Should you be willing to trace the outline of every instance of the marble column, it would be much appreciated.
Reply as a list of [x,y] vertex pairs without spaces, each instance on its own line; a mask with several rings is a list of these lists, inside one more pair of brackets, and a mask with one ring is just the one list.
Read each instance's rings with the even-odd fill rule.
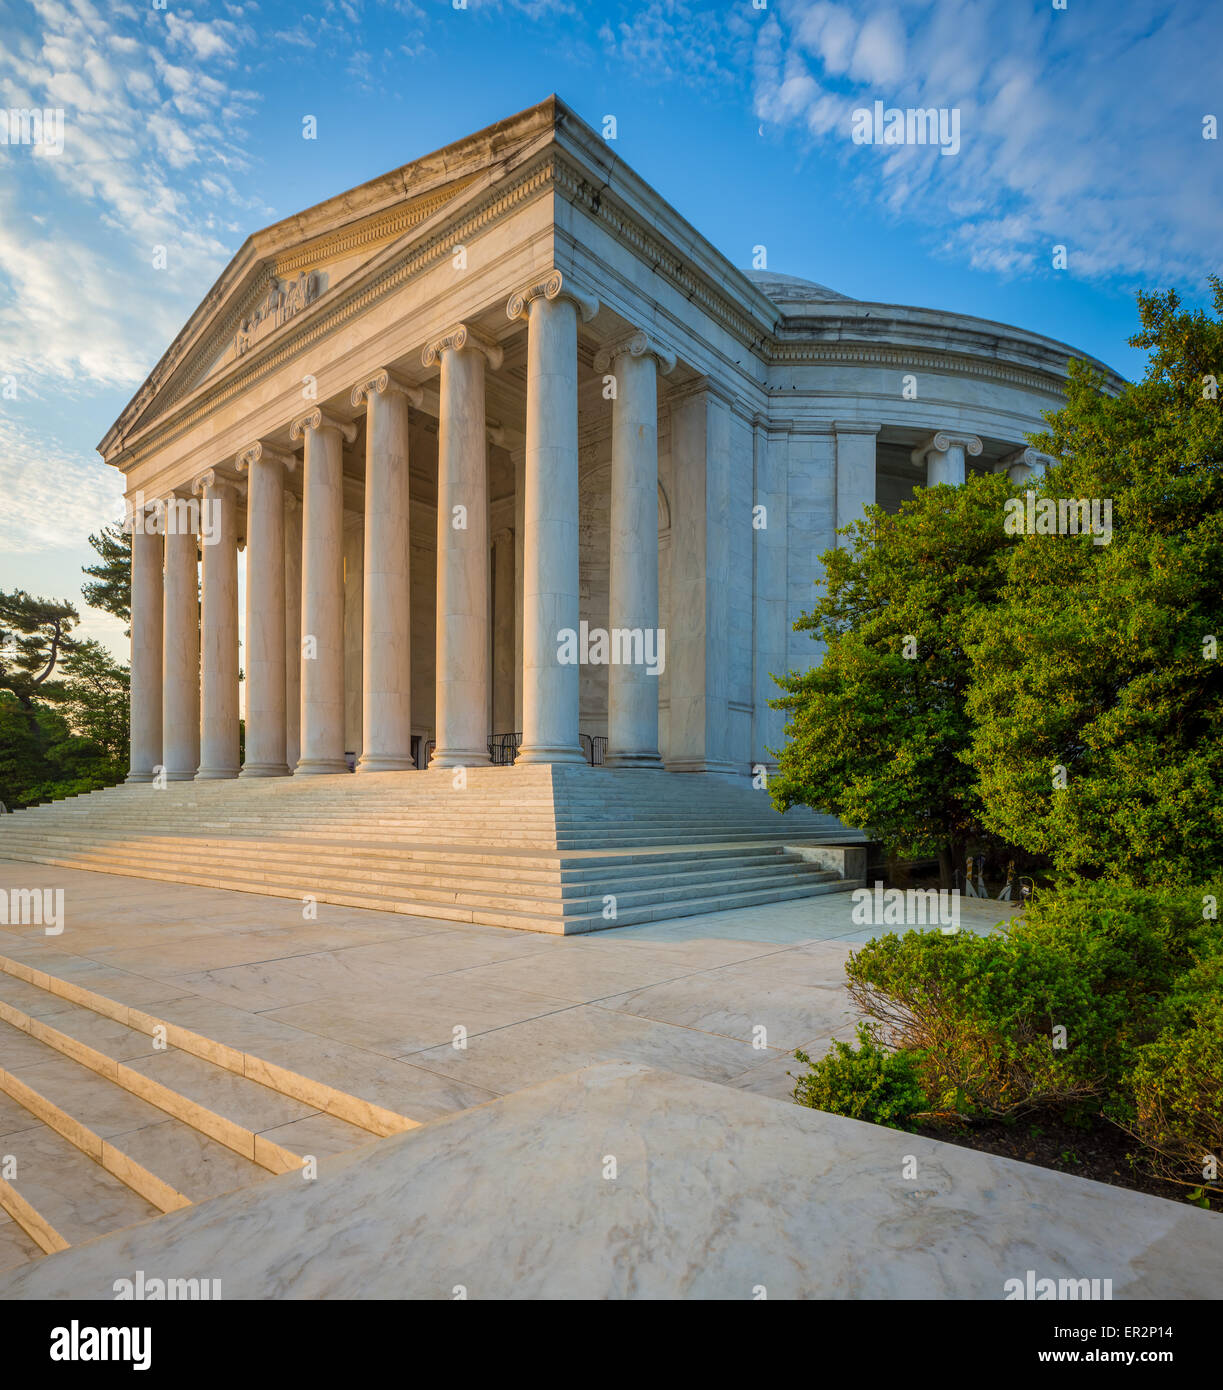
[[367,404],[366,431],[362,710],[362,748],[357,773],[411,769],[411,635],[409,439],[409,405],[419,408],[422,394],[384,369],[352,389],[352,405]]
[[486,423],[484,374],[486,361],[495,371],[503,362],[500,348],[465,325],[459,325],[425,347],[421,358],[426,367],[440,364],[437,531],[436,728],[431,766],[450,767],[488,764],[490,679],[489,548]]
[[132,783],[149,783],[154,775],[154,768],[162,764],[163,541],[160,526],[144,507],[132,514],[131,601],[130,742],[130,770],[126,780]]
[[257,442],[237,457],[237,471],[248,473],[247,500],[245,672],[245,757],[240,776],[246,778],[287,776],[290,770],[286,763],[285,665],[286,661],[284,523],[284,473],[295,465],[295,457]]
[[192,781],[199,766],[200,730],[200,669],[198,545],[188,500],[171,496],[165,501],[165,548],[162,723],[163,727],[163,760],[167,781]]
[[285,616],[284,681],[285,762],[289,771],[296,767],[300,754],[301,635],[302,561],[302,509],[300,500],[286,489],[284,496],[284,609]]
[[927,472],[927,486],[932,487],[940,484],[963,485],[966,479],[966,455],[979,456],[982,452],[982,442],[978,436],[940,431],[932,436],[928,442],[912,452],[912,458],[919,463],[924,459]]
[[193,491],[201,500],[200,536],[202,563],[201,654],[201,757],[197,780],[225,780],[239,776],[237,506],[237,489],[234,483],[210,468],[194,480]]
[[511,297],[506,308],[510,319],[528,321],[527,401],[523,525],[523,656],[522,743],[517,756],[522,763],[585,762],[579,739],[579,665],[560,663],[558,647],[562,634],[579,633],[579,601],[577,341],[578,316],[587,322],[598,312],[598,301],[573,288],[557,270]]
[[659,634],[657,373],[669,374],[675,363],[674,355],[640,331],[600,349],[594,360],[595,373],[613,376],[609,597],[609,624],[613,647],[608,674],[608,765],[661,769],[658,745],[659,666],[655,663],[653,675],[646,661],[646,647],[665,658],[665,639]]
[[[852,523],[863,519],[865,507],[876,501],[876,438],[881,428],[879,423],[853,423],[836,421],[834,425],[836,470],[836,527],[838,531]],[[838,548],[850,546],[850,538],[838,534],[836,541]]]
[[1006,471],[1011,482],[1017,486],[1036,482],[1043,478],[1047,467],[1056,461],[1052,456],[1042,453],[1031,447],[1024,447],[1005,457],[994,465],[993,471],[997,472]]
[[292,440],[304,436],[303,541],[301,704],[301,753],[294,775],[346,773],[345,753],[343,443],[355,439],[355,428],[316,408],[293,422],[290,432]]
[[493,732],[500,734],[516,731],[515,716],[515,604],[516,580],[515,533],[510,527],[504,527],[495,532],[492,539],[493,651],[493,701],[492,720]]

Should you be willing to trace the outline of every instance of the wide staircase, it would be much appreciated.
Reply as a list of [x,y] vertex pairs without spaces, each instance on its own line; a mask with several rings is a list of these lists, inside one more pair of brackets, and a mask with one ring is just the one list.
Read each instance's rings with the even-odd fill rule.
[[562,933],[579,932],[811,896],[860,886],[842,874],[839,847],[864,845],[863,835],[801,807],[778,815],[765,792],[715,776],[573,766],[524,766],[454,770],[116,787],[0,817],[0,857],[127,875],[466,921]]
[[291,1171],[312,1172],[312,1162],[414,1127],[416,1122],[397,1112],[273,1064],[146,1012],[0,955],[0,1272],[158,1215]]

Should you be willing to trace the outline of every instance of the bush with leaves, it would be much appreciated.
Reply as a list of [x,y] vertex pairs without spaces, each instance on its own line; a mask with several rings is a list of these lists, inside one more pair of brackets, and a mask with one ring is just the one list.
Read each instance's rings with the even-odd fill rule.
[[811,1069],[806,1075],[797,1078],[793,1094],[798,1103],[808,1107],[897,1129],[911,1129],[913,1117],[927,1109],[927,1099],[921,1084],[916,1056],[908,1052],[893,1052],[878,1045],[865,1025],[858,1025],[858,1047],[838,1041],[824,1058],[813,1062],[807,1053],[796,1051],[797,1060]]
[[1214,922],[1195,936],[1197,963],[1178,978],[1159,1011],[1157,1022],[1164,1025],[1155,1040],[1140,1047],[1131,1078],[1134,1114],[1128,1128],[1148,1147],[1151,1169],[1164,1179],[1196,1187],[1214,1187],[1223,1193],[1223,936]]
[[880,1042],[915,1054],[931,1111],[998,1118],[1044,1107],[1125,1117],[1133,1111],[1129,1080],[1139,1047],[1155,1038],[1159,1006],[1180,973],[1191,966],[1202,923],[1202,892],[1080,885],[1042,898],[1006,932],[985,936],[916,932],[882,937],[851,956],[846,968],[853,1002],[876,1024]]

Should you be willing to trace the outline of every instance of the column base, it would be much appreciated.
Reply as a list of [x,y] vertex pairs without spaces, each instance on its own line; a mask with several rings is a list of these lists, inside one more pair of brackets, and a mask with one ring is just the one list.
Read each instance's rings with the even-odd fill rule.
[[247,763],[241,768],[240,778],[259,778],[286,777],[291,774],[287,764],[259,763]]
[[342,759],[313,759],[300,761],[292,774],[295,776],[349,774],[347,760]]
[[605,754],[604,765],[609,767],[626,768],[635,768],[649,770],[665,771],[660,754],[656,751],[629,751],[614,753],[610,750]]
[[194,780],[196,775],[196,769],[190,770],[181,770],[175,771],[167,770],[165,774],[165,780],[168,782],[182,782]]
[[132,771],[125,777],[125,784],[150,784],[153,780],[153,773],[150,771]]
[[202,768],[196,773],[194,780],[226,780],[239,778],[239,768],[233,768],[210,769]]
[[581,747],[540,745],[528,746],[524,745],[519,748],[514,765],[535,763],[550,764],[587,764],[587,759]]
[[429,768],[447,768],[485,766],[491,765],[491,760],[486,747],[481,750],[434,749],[429,761]]
[[417,770],[415,762],[407,755],[396,756],[392,755],[363,754],[359,760],[355,769],[356,773],[367,773],[412,770]]

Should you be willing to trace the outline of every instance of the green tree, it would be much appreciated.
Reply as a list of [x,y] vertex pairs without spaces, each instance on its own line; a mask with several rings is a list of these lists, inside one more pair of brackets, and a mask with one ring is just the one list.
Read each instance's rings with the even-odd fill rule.
[[34,597],[19,588],[10,592],[0,591],[0,690],[10,691],[28,715],[32,713],[36,698],[56,698],[60,692],[59,684],[54,678],[57,666],[77,645],[71,634],[80,617],[72,604]]
[[125,775],[129,741],[129,698],[130,674],[127,667],[117,662],[102,644],[93,639],[85,639],[63,662],[62,698],[57,703],[74,734],[92,750],[93,764],[88,771],[117,780]]
[[1111,399],[1086,364],[1072,363],[1065,408],[1047,415],[1049,430],[1032,441],[1059,460],[1038,490],[1043,496],[1111,501],[1113,538],[1106,546],[1072,535],[1026,535],[1010,555],[1006,583],[996,604],[978,613],[969,631],[971,747],[962,754],[978,780],[984,823],[996,834],[1030,851],[1049,855],[1059,869],[1136,884],[1196,882],[1223,866],[1223,659],[1223,421],[1216,385],[1223,376],[1223,284],[1214,279],[1214,316],[1182,310],[1175,293],[1138,296],[1142,330],[1129,341],[1151,352],[1145,378]]
[[941,486],[921,490],[893,516],[876,505],[847,530],[852,545],[823,553],[824,591],[813,610],[794,625],[827,647],[821,665],[777,679],[786,695],[772,703],[792,716],[770,791],[779,810],[799,803],[835,814],[848,824],[869,828],[894,853],[907,856],[938,855],[943,884],[949,887],[968,845],[990,840],[982,819],[976,772],[959,757],[970,747],[973,730],[966,703],[971,671],[963,633],[977,609],[996,600],[1014,541],[1002,529],[1003,503],[1015,492],[1005,475],[974,476],[962,487]]
[[81,587],[87,605],[110,613],[125,623],[130,623],[131,587],[131,533],[123,529],[122,524],[106,525],[100,533],[89,535],[89,542],[100,558],[97,564],[82,567],[82,572],[92,580]]

